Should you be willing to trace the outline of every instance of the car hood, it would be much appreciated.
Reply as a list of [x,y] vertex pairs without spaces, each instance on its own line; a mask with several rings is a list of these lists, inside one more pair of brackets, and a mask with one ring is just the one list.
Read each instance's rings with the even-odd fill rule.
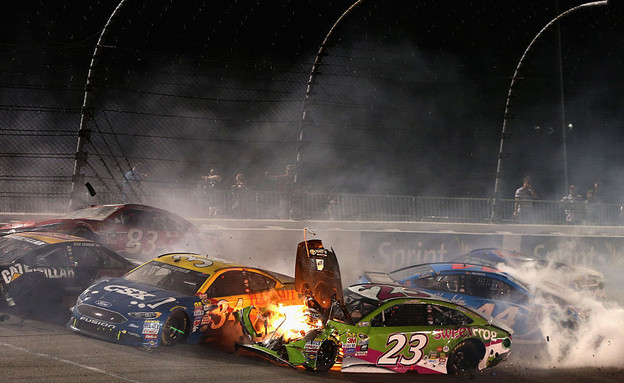
[[114,307],[120,310],[124,308],[131,309],[145,310],[156,309],[162,310],[167,306],[178,303],[181,299],[188,298],[192,298],[192,296],[185,295],[172,291],[140,283],[129,281],[123,278],[114,278],[105,280],[91,286],[81,294],[80,299],[83,303],[96,305],[102,307]]
[[0,228],[2,230],[6,230],[25,231],[22,229],[31,229],[35,228],[42,229],[48,227],[55,227],[63,224],[71,220],[67,219],[50,219],[52,220],[36,221],[23,221],[12,223],[5,225]]

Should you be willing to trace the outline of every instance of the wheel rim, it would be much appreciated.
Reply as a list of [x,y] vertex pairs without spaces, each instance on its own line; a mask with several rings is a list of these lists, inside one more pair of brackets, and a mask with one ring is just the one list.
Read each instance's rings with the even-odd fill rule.
[[468,343],[460,346],[455,350],[452,356],[450,369],[453,373],[460,374],[470,372],[476,369],[478,365],[478,361],[475,354],[474,345]]
[[162,333],[162,343],[165,345],[170,345],[179,343],[183,342],[186,336],[186,316],[182,312],[178,311],[170,315],[163,328]]

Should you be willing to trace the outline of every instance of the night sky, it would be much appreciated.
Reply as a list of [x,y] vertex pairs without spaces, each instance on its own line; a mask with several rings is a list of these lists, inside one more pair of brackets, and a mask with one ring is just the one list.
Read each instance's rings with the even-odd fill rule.
[[[243,170],[258,186],[265,171],[278,173],[300,153],[299,181],[306,190],[370,193],[488,197],[492,195],[506,100],[512,74],[529,43],[552,18],[583,1],[528,0],[420,1],[413,0],[363,1],[338,25],[324,53],[307,101],[303,101],[314,58],[327,32],[353,1],[327,0],[257,1],[128,1],[107,36],[97,68],[97,91],[86,175],[100,188],[112,187],[131,162],[142,161],[152,165],[154,185],[190,182],[216,165],[228,178]],[[611,199],[622,200],[624,189],[623,142],[624,16],[621,6],[611,5],[580,9],[543,34],[526,58],[512,99],[503,164],[502,193],[510,198],[524,175],[532,175],[542,198],[557,199],[566,192],[566,182],[587,191],[595,180],[602,181]],[[3,153],[2,177],[47,178],[69,177],[88,69],[99,34],[118,2],[68,0],[51,3],[36,1],[4,2],[0,62],[0,118]],[[52,156],[47,164],[17,160],[6,153],[23,153],[33,152],[34,162]],[[301,125],[302,108],[308,119]],[[19,131],[33,131],[26,139]],[[305,139],[298,143],[300,127]]]

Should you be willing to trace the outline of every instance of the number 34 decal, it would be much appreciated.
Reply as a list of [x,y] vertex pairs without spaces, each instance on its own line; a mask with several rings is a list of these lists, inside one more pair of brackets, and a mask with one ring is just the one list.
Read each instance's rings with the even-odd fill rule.
[[[390,334],[386,342],[386,346],[390,347],[379,359],[377,363],[379,365],[397,365],[410,366],[415,364],[422,359],[423,355],[422,349],[426,347],[428,340],[426,334],[420,333],[405,334],[403,333],[396,333],[394,334]],[[407,347],[408,349],[405,355],[402,351]]]

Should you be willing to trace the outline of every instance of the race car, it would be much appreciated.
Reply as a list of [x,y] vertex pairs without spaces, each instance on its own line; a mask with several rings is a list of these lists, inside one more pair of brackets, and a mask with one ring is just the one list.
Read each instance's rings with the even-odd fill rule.
[[192,253],[171,253],[162,255],[136,268],[121,278],[104,280],[87,288],[78,298],[68,325],[74,331],[97,338],[130,345],[150,347],[180,343],[200,343],[235,335],[230,329],[240,330],[238,325],[232,327],[234,319],[232,312],[248,305],[260,307],[279,302],[303,302],[294,289],[294,279],[288,276],[207,257]]
[[4,233],[12,233],[24,231],[35,231],[60,232],[86,238],[100,243],[120,254],[145,261],[165,252],[178,251],[199,251],[198,239],[199,231],[193,224],[173,213],[158,208],[135,204],[119,204],[94,206],[74,211],[61,218],[41,221],[26,221],[13,223],[0,227],[0,231]]
[[3,297],[0,301],[10,309],[22,315],[29,314],[43,314],[56,307],[71,307],[80,293],[95,281],[103,278],[121,276],[137,265],[103,246],[90,240],[65,234],[37,232],[24,232],[0,237],[0,289]]
[[[520,275],[528,269],[533,268],[545,274],[552,273],[552,277],[561,280],[573,288],[578,291],[588,292],[599,298],[605,298],[606,294],[603,274],[595,270],[589,268],[578,266],[570,266],[564,263],[560,262],[551,261],[538,256],[530,256],[519,251],[493,248],[484,248],[482,249],[475,249],[452,260],[455,262],[464,262],[484,265],[496,268],[501,264],[509,266],[514,273]],[[545,278],[551,278],[551,275],[544,275]]]
[[534,343],[543,341],[543,336],[539,329],[538,323],[542,315],[552,312],[562,312],[566,315],[558,321],[565,327],[574,326],[581,314],[567,298],[568,287],[549,282],[542,283],[538,286],[530,286],[506,273],[489,266],[450,262],[452,263],[433,263],[411,266],[388,273],[366,272],[360,277],[360,281],[393,283],[418,289],[472,309],[480,313],[492,316],[514,330],[514,340],[523,343]]
[[396,285],[382,284],[357,284],[337,291],[334,277],[340,278],[334,253],[313,242],[305,245],[306,253],[298,252],[295,279],[303,281],[299,288],[307,295],[306,305],[295,310],[283,306],[267,313],[260,312],[252,306],[244,308],[236,314],[248,341],[236,343],[238,347],[292,367],[302,366],[309,370],[325,371],[338,366],[342,372],[405,372],[458,374],[495,366],[509,354],[513,331],[497,320],[428,293]]

